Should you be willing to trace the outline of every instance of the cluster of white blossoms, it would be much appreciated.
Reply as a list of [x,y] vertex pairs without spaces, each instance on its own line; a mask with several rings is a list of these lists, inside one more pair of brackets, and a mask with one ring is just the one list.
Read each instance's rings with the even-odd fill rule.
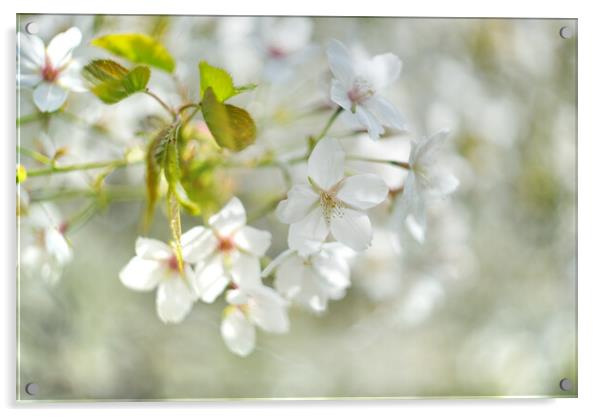
[[[289,332],[288,308],[294,304],[318,314],[327,311],[329,301],[342,299],[349,287],[353,259],[371,246],[374,232],[369,211],[393,198],[392,219],[406,224],[411,234],[421,243],[425,238],[427,200],[454,192],[458,185],[456,178],[441,168],[436,159],[440,146],[447,136],[446,130],[412,143],[409,161],[395,164],[408,172],[401,190],[390,190],[383,178],[373,173],[349,173],[346,169],[346,153],[338,139],[327,136],[328,128],[340,113],[352,128],[362,128],[372,140],[378,140],[387,130],[406,131],[405,121],[396,107],[383,96],[387,89],[399,78],[402,65],[399,58],[389,52],[369,58],[355,56],[339,41],[333,40],[327,46],[326,53],[332,75],[330,98],[337,107],[325,130],[312,140],[303,183],[294,184],[276,207],[275,214],[279,221],[288,225],[288,247],[271,261],[265,256],[272,243],[272,233],[247,225],[246,211],[241,201],[235,196],[203,226],[196,226],[182,234],[178,242],[167,243],[140,236],[135,243],[135,255],[121,270],[118,277],[126,287],[138,291],[156,291],[156,309],[160,320],[166,323],[181,323],[191,311],[195,302],[214,303],[222,295],[226,304],[221,325],[221,334],[228,348],[237,355],[247,356],[255,349],[257,327],[272,334]],[[84,91],[78,62],[72,58],[72,50],[81,43],[82,35],[76,27],[55,36],[46,47],[39,37],[18,33],[18,87],[33,87],[33,101],[41,112],[54,112],[62,107],[70,91]],[[72,259],[72,249],[56,216],[48,206],[31,206],[27,227],[31,229],[31,241],[21,255],[23,265],[38,269],[46,281],[56,282],[64,265]],[[277,63],[276,72],[282,72],[281,65],[294,65],[295,59],[285,60],[304,48],[310,39],[311,26],[308,20],[295,20],[295,41],[278,42],[287,27],[270,26],[266,36],[270,39],[268,53]],[[266,258],[268,263],[262,272],[261,264]],[[273,286],[265,285],[272,278]]]
[[282,333],[288,331],[289,324],[285,300],[271,288],[262,284],[261,276],[260,259],[271,244],[271,233],[246,225],[246,211],[239,199],[234,197],[216,214],[209,219],[207,227],[197,226],[184,233],[181,238],[183,263],[181,267],[177,258],[176,249],[160,241],[141,237],[136,241],[136,256],[120,271],[120,279],[125,286],[134,290],[145,291],[157,289],[156,298],[157,313],[162,321],[168,323],[179,323],[186,317],[195,301],[199,300],[206,303],[213,303],[226,289],[226,300],[229,305],[225,310],[221,330],[223,338],[231,351],[242,356],[248,355],[255,347],[255,325],[268,332]]

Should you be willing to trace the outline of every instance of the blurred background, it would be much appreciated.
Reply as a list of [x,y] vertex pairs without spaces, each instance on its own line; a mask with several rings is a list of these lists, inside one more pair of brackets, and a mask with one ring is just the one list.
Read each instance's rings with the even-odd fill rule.
[[[338,397],[570,396],[577,393],[576,322],[576,123],[577,41],[559,36],[562,26],[577,31],[576,20],[367,18],[251,18],[243,17],[19,15],[18,31],[34,20],[44,41],[74,25],[85,35],[74,56],[84,62],[107,53],[88,45],[92,38],[108,33],[143,32],[159,38],[177,60],[176,78],[155,70],[149,85],[173,106],[198,97],[197,63],[202,59],[231,71],[237,85],[255,81],[260,87],[233,100],[250,111],[258,124],[258,143],[231,158],[244,163],[268,154],[283,158],[304,148],[307,136],[319,132],[332,112],[328,98],[330,78],[324,48],[327,39],[338,38],[357,54],[374,55],[392,51],[404,62],[400,79],[385,94],[407,118],[410,132],[371,142],[365,134],[351,131],[344,120],[337,120],[332,130],[350,154],[407,160],[410,141],[447,127],[453,132],[439,160],[461,180],[459,190],[447,199],[430,203],[426,243],[418,245],[405,230],[389,227],[390,202],[370,212],[376,234],[371,248],[353,260],[352,285],[344,299],[332,302],[322,317],[294,307],[290,311],[291,331],[283,336],[259,332],[256,351],[245,359],[228,352],[218,332],[225,301],[197,305],[180,325],[164,325],[156,315],[154,294],[129,291],[118,280],[119,271],[133,255],[144,207],[144,169],[139,165],[116,171],[107,178],[107,187],[116,190],[106,202],[90,198],[90,188],[98,172],[91,171],[35,178],[23,183],[24,205],[52,204],[64,219],[86,214],[75,230],[68,231],[75,255],[55,284],[46,283],[34,270],[21,270],[19,286],[19,391],[28,381],[39,384],[37,399],[65,400]],[[90,94],[71,94],[64,114],[37,118],[29,90],[20,90],[20,145],[50,154],[64,148],[64,163],[114,159],[145,144],[144,129],[163,110],[145,95],[135,96],[113,106],[104,105]],[[204,179],[205,218],[235,194],[252,213],[289,188],[278,167],[259,169],[214,167]],[[268,255],[273,257],[286,248],[286,227],[272,213],[257,219],[253,225],[270,230],[274,237]],[[395,168],[351,160],[347,170],[379,172],[392,188],[401,186],[405,173]],[[165,240],[170,237],[164,210],[158,210],[148,236]],[[304,166],[288,167],[293,183],[304,179]],[[184,231],[203,220],[184,215]],[[558,386],[562,378],[572,379],[572,388],[564,393]],[[22,226],[20,251],[25,250],[27,228]],[[35,162],[22,157],[21,164],[35,168]],[[203,133],[200,117],[193,129]]]

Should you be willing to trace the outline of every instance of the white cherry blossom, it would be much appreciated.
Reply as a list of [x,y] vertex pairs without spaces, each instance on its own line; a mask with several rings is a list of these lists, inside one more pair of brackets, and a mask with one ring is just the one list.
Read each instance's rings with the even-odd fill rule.
[[348,50],[340,41],[332,40],[327,47],[327,55],[330,68],[334,76],[331,86],[331,99],[346,111],[348,117],[366,128],[371,138],[378,139],[384,132],[384,127],[400,130],[406,129],[404,119],[396,107],[380,94],[400,76],[402,64],[398,57],[390,53],[375,56],[370,59],[352,57]]
[[281,222],[291,225],[289,229],[288,242],[290,248],[296,250],[303,256],[315,252],[330,234],[337,241],[356,251],[363,251],[370,245],[372,238],[372,224],[365,211],[383,202],[388,197],[388,187],[380,177],[374,174],[362,174],[346,177],[344,173],[345,153],[337,139],[323,138],[315,147],[308,160],[308,184],[296,185],[289,190],[287,198],[278,205],[276,212]]
[[156,307],[159,318],[166,323],[179,323],[184,319],[191,309],[196,297],[191,281],[193,276],[192,268],[187,259],[184,259],[183,269],[180,271],[177,258],[173,249],[165,243],[154,239],[139,237],[136,242],[135,250],[136,254],[120,272],[119,277],[122,283],[130,289],[138,291],[150,291],[156,288]]
[[61,222],[59,212],[53,205],[47,204],[30,205],[27,210],[27,214],[23,221],[22,226],[25,232],[21,234],[22,237],[20,259],[22,267],[28,275],[42,278],[47,284],[54,284],[58,281],[62,274],[64,266],[71,262],[73,255],[73,250],[64,235],[66,228],[66,223]]
[[234,197],[223,207],[221,211],[211,217],[208,222],[208,227],[198,226],[191,229],[182,236],[183,253],[185,258],[196,264],[194,281],[196,290],[203,302],[211,303],[222,293],[230,282],[240,286],[246,284],[259,285],[261,281],[260,274],[260,257],[264,255],[271,243],[271,233],[246,225],[246,211],[238,198]]
[[80,76],[81,64],[72,58],[72,51],[81,43],[82,35],[78,28],[72,27],[66,31],[58,34],[45,46],[41,38],[34,35],[19,33],[17,42],[18,52],[18,60],[17,81],[18,87],[30,87],[34,89],[33,96],[34,102],[41,112],[51,112],[59,109],[66,100],[69,91],[80,92],[87,91]]
[[284,252],[271,262],[262,273],[264,277],[269,275],[275,269],[275,276],[274,285],[277,291],[287,299],[297,303],[317,313],[321,313],[327,310],[328,299],[337,300],[343,298],[350,283],[350,271],[349,260],[354,255],[353,251],[338,243],[324,243],[317,252],[304,256],[290,249]]
[[261,285],[253,285],[251,286],[243,286],[230,290],[226,294],[226,299],[230,305],[225,309],[221,327],[221,334],[229,350],[242,357],[249,355],[255,349],[256,336],[255,325],[267,332],[278,333],[289,332],[289,321],[286,302],[274,289]]
[[440,198],[455,191],[459,184],[458,178],[437,164],[437,156],[442,144],[449,134],[449,130],[442,130],[428,138],[424,138],[418,141],[413,141],[409,161],[410,169],[403,185],[403,191],[398,199],[393,217],[396,221],[404,220],[412,236],[419,242],[423,242],[425,238],[426,226],[426,201],[430,198]]
[[290,81],[295,74],[294,69],[308,58],[312,52],[310,42],[313,26],[312,20],[306,17],[265,17],[260,20],[260,47],[263,57],[265,78],[276,83]]

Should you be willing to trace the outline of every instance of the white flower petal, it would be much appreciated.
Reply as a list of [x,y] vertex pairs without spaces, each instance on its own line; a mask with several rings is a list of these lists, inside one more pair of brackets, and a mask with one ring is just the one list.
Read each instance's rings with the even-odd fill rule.
[[319,249],[320,245],[328,235],[328,227],[321,211],[320,207],[316,207],[304,218],[300,221],[289,226],[288,243],[290,248],[298,251],[302,256],[313,252]]
[[238,308],[229,308],[222,321],[221,328],[221,333],[226,345],[231,352],[243,357],[247,356],[254,350],[256,337],[254,326],[248,321],[243,313]]
[[18,33],[17,37],[18,59],[19,57],[20,70],[26,69],[33,70],[41,70],[45,63],[45,49],[44,42],[38,36],[21,33]]
[[73,255],[72,250],[70,246],[63,235],[57,229],[53,228],[46,229],[45,237],[45,241],[46,249],[51,256],[53,256],[60,265],[64,265],[71,261]]
[[250,226],[244,226],[236,232],[233,237],[233,241],[238,248],[257,256],[263,256],[271,244],[272,237],[270,232],[262,230],[260,230]]
[[237,197],[233,197],[221,210],[210,218],[208,223],[212,228],[218,232],[220,236],[225,237],[229,236],[238,229],[246,224],[246,213],[244,207],[241,202]]
[[424,211],[421,212],[417,211],[418,212],[409,214],[406,218],[406,225],[411,234],[415,239],[418,243],[424,243],[426,232],[426,217]]
[[232,265],[229,271],[234,282],[241,288],[252,288],[261,285],[261,269],[259,260],[257,257],[244,253],[240,253],[232,260]]
[[67,89],[71,91],[78,92],[83,92],[87,91],[87,89],[82,78],[80,74],[81,73],[82,65],[78,61],[72,60],[67,67],[60,72],[57,81],[58,84]]
[[375,56],[370,60],[364,63],[361,70],[364,75],[377,91],[381,90],[397,80],[401,72],[402,64],[398,57],[391,53],[384,54]]
[[308,175],[321,189],[328,190],[343,178],[344,168],[345,153],[338,140],[330,138],[323,138],[314,148],[308,160]]
[[201,226],[196,226],[189,230],[181,236],[182,254],[185,261],[191,263],[197,263],[203,261],[215,251],[218,244],[218,240],[212,230]]
[[437,152],[442,144],[448,137],[450,132],[446,129],[442,129],[428,138],[424,138],[419,141],[413,143],[410,159],[411,163],[424,166],[432,164],[437,155]]
[[277,291],[285,297],[292,300],[302,289],[304,284],[305,263],[303,258],[297,255],[288,257],[285,261],[284,260],[276,272],[276,276],[274,282],[274,286]]
[[348,208],[341,208],[341,216],[333,216],[330,225],[330,230],[334,238],[339,242],[358,252],[367,249],[371,244],[373,232],[369,217],[364,213]]
[[17,87],[34,87],[42,81],[41,75],[37,73],[26,73],[22,72],[17,74]]
[[53,67],[59,69],[71,59],[71,54],[74,48],[80,44],[82,39],[82,35],[79,29],[74,26],[66,31],[58,34],[51,40],[46,49],[46,53]]
[[332,82],[330,94],[330,97],[333,102],[337,104],[344,109],[350,111],[352,107],[352,103],[349,97],[348,92],[349,91],[345,85],[340,81],[336,79],[333,79]]
[[342,182],[341,187],[337,193],[337,198],[350,205],[355,208],[362,209],[369,209],[383,202],[388,196],[389,190],[385,182],[378,175],[372,174],[362,174],[348,177]]
[[262,286],[263,287],[254,288],[250,294],[250,299],[247,305],[250,319],[258,326],[267,332],[280,333],[286,333],[289,329],[289,321],[286,309],[286,302],[279,294],[270,287]]
[[384,125],[401,131],[405,130],[405,121],[399,110],[386,99],[380,96],[376,95],[367,100],[365,104],[370,110]]
[[393,216],[395,219],[404,220],[407,227],[413,237],[420,243],[424,242],[426,227],[426,212],[424,198],[422,194],[417,186],[415,174],[411,171],[406,178],[403,191],[398,203],[395,208]]
[[226,292],[226,300],[229,304],[238,305],[242,305],[247,304],[249,299],[247,294],[240,289],[231,289]]
[[135,248],[136,255],[144,259],[155,260],[166,260],[170,259],[173,255],[173,251],[171,247],[165,243],[161,241],[155,239],[140,237],[138,237],[136,241]]
[[278,267],[290,256],[296,252],[291,249],[287,249],[281,253],[267,265],[265,269],[261,272],[261,277],[264,278],[270,275],[274,269]]
[[230,281],[224,270],[222,258],[220,254],[215,254],[207,263],[198,265],[195,272],[194,283],[195,289],[201,300],[207,303],[212,303],[224,290]]
[[45,112],[52,112],[59,109],[67,99],[68,91],[59,85],[46,82],[42,82],[35,88],[33,96],[34,102],[40,111]]
[[161,320],[166,323],[178,323],[182,321],[190,311],[192,307],[195,298],[193,293],[186,282],[181,278],[176,276],[164,280],[160,282],[157,291],[156,300],[157,312]]
[[342,82],[347,89],[352,85],[355,74],[352,58],[344,45],[339,40],[332,40],[328,42],[326,51],[330,68],[336,78]]
[[373,139],[379,139],[380,135],[384,133],[384,129],[381,124],[372,113],[368,110],[362,105],[358,105],[354,114],[358,122],[364,127],[368,130],[369,136]]
[[142,291],[147,291],[156,287],[160,281],[167,275],[165,266],[160,262],[152,260],[143,259],[137,256],[132,258],[120,272],[119,277],[123,285],[133,290]]
[[400,196],[396,198],[393,217],[398,219],[403,220],[411,213],[415,204],[415,199],[420,197],[416,188],[416,177],[414,171],[409,171],[403,183],[403,190]]
[[307,215],[313,206],[318,201],[319,197],[312,189],[309,185],[295,185],[287,192],[287,199],[280,202],[276,209],[276,214],[279,220],[284,223],[289,224],[296,222],[300,220]]
[[343,251],[348,253],[342,254],[340,249],[322,250],[319,256],[312,257],[312,261],[314,268],[323,281],[328,292],[328,297],[334,299],[339,299],[343,297],[346,289],[350,286],[350,268],[347,260],[349,249],[341,245]]
[[428,193],[434,196],[441,197],[453,193],[457,189],[459,185],[459,180],[453,175],[447,172],[441,170],[437,170],[429,176],[429,186]]

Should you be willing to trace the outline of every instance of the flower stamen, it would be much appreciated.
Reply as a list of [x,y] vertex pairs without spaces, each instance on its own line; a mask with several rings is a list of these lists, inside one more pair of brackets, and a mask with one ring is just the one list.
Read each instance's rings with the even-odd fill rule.
[[172,255],[168,260],[167,264],[169,269],[174,272],[179,272],[179,266],[177,258],[175,255]]
[[221,252],[227,252],[225,253],[232,251],[235,247],[235,245],[233,241],[230,237],[219,237],[218,244],[218,250]]
[[44,66],[42,68],[42,77],[45,81],[53,83],[57,78],[59,74],[59,69],[54,68],[48,57],[46,57]]
[[347,93],[348,97],[354,105],[361,103],[375,94],[375,92],[372,87],[367,81],[362,78],[357,78],[354,80],[353,87]]
[[320,204],[323,216],[329,225],[333,216],[338,217],[343,217],[343,213],[342,209],[344,204],[338,199],[337,199],[335,194],[327,191],[321,191],[320,196]]

